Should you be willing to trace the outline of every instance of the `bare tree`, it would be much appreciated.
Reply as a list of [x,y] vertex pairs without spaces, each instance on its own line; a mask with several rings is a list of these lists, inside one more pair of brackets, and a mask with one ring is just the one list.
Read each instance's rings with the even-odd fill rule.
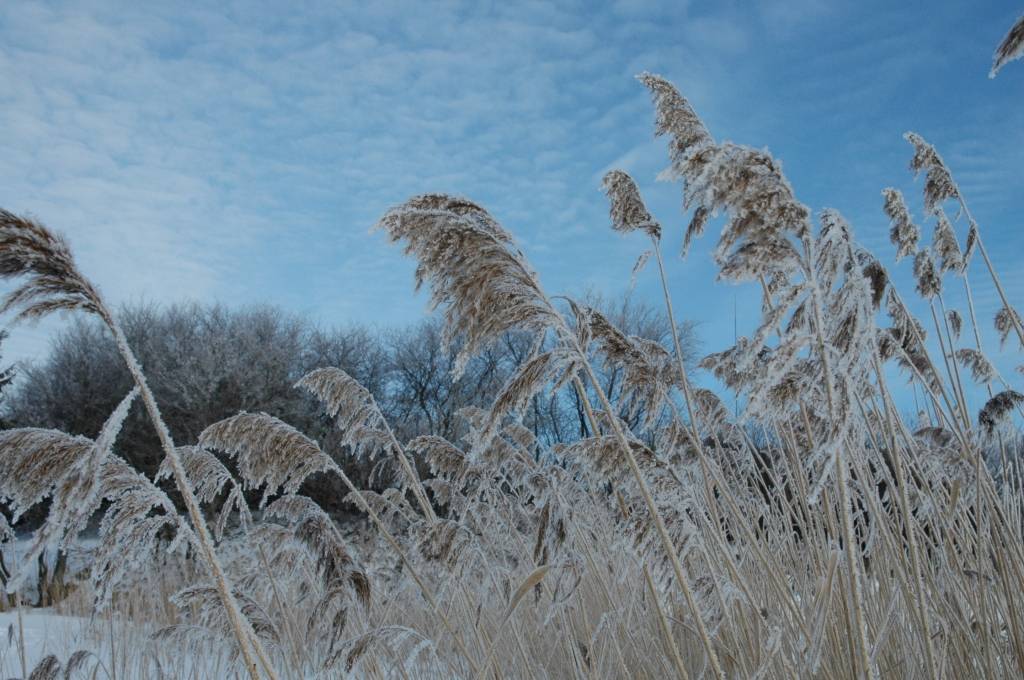
[[454,380],[452,374],[459,346],[445,346],[440,323],[433,318],[418,325],[388,333],[385,340],[390,358],[390,373],[384,407],[396,425],[398,437],[407,439],[429,432],[455,441],[462,433],[458,429],[461,424],[456,415],[460,409],[469,406],[487,407],[516,362],[501,346],[488,347],[469,363],[461,376]]

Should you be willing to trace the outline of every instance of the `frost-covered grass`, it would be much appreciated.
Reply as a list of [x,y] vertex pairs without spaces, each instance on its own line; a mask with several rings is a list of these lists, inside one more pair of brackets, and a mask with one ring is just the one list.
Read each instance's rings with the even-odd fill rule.
[[[489,409],[465,409],[457,442],[430,435],[400,442],[369,392],[338,368],[323,367],[297,380],[341,431],[342,450],[330,451],[270,413],[240,413],[210,425],[187,447],[173,442],[125,335],[60,238],[38,223],[5,212],[0,217],[0,275],[20,281],[4,307],[30,319],[61,309],[93,313],[109,326],[135,385],[95,439],[24,428],[0,433],[0,495],[16,515],[49,498],[48,520],[19,551],[21,565],[34,565],[37,553],[69,546],[96,513],[104,514],[88,575],[53,614],[27,613],[26,646],[36,655],[84,644],[112,677],[390,678],[1019,677],[1024,674],[1024,516],[1020,462],[1024,398],[983,352],[982,336],[996,334],[1009,353],[1024,350],[1024,327],[986,253],[983,234],[949,168],[927,140],[908,132],[912,171],[925,176],[921,206],[935,234],[927,246],[904,196],[885,189],[884,207],[900,257],[912,257],[916,290],[896,290],[882,263],[858,243],[852,227],[834,210],[811,215],[768,152],[716,140],[680,92],[659,76],[642,75],[656,109],[656,132],[670,140],[670,178],[680,181],[691,218],[685,242],[701,237],[712,219],[724,222],[713,255],[721,279],[751,286],[765,301],[758,330],[700,364],[744,404],[736,416],[714,392],[693,386],[676,337],[670,347],[626,335],[597,310],[547,292],[505,229],[480,205],[448,195],[420,195],[388,211],[377,226],[419,261],[418,274],[463,350],[455,369],[512,330],[533,337],[533,349]],[[616,170],[605,176],[613,229],[646,239],[664,288],[666,313],[675,316],[661,249],[662,225],[648,211],[631,176]],[[551,389],[573,396],[587,428],[572,442],[544,448],[518,415]],[[117,455],[117,432],[137,400],[160,436],[166,458],[155,480],[140,474]],[[312,474],[334,475],[361,519],[339,524],[299,489]],[[923,414],[908,418],[898,410],[891,378],[899,369],[925,397]],[[992,285],[1002,305],[992,327],[974,314],[970,276]],[[359,488],[344,472],[346,456],[374,461],[373,490]],[[942,290],[963,285],[967,309],[948,308]],[[598,376],[612,370],[622,387],[613,403]],[[906,303],[913,294],[928,316],[917,320]],[[983,394],[983,407],[971,412],[966,394]]]

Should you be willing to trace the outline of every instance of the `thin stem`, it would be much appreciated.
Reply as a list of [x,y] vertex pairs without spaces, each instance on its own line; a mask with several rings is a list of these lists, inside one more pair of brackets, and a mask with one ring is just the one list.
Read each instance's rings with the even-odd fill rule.
[[458,648],[472,668],[474,676],[479,673],[479,668],[468,651],[461,636],[451,623],[437,601],[432,591],[421,577],[401,546],[378,515],[363,497],[361,492],[338,465],[332,464],[330,468],[342,481],[352,494],[357,504],[368,516],[408,570],[410,574],[428,603],[440,619],[443,625],[452,636]]
[[122,330],[107,310],[103,309],[101,314],[113,334],[119,351],[129,370],[137,387],[151,421],[156,431],[165,455],[170,462],[176,486],[183,499],[199,544],[198,547],[210,572],[236,638],[248,672],[252,680],[261,680],[251,645],[268,677],[274,680],[278,677],[249,622],[242,614],[232,591],[229,580],[220,564],[206,523],[170,434],[140,366]]
[[[22,673],[22,677],[28,677],[25,649],[24,631],[23,620],[21,594],[20,586],[14,593],[18,625],[19,639],[18,650]],[[17,552],[17,540],[13,541],[15,553],[15,565],[18,561]]]
[[686,669],[664,613],[648,568],[645,564],[642,569],[649,592],[651,598],[656,610],[659,627],[671,653],[670,657],[676,669],[677,673],[682,680],[689,680],[689,674]]
[[[852,515],[853,510],[849,503],[846,476],[846,462],[842,453],[844,448],[841,444],[837,453],[836,468],[836,480],[842,512],[841,526],[844,540],[849,579],[853,587],[853,610],[863,671],[866,677],[874,678],[878,676],[877,664],[872,662],[865,615],[861,573],[858,556],[855,548]],[[824,328],[819,289],[815,274],[815,262],[812,239],[808,234],[802,239],[806,261],[805,273],[810,285],[815,335],[822,367],[830,418],[835,416],[835,400],[833,388],[833,378],[830,366],[827,348],[824,338]]]
[[661,514],[656,505],[648,485],[638,464],[620,424],[614,415],[613,407],[598,382],[597,377],[574,337],[566,328],[567,340],[571,342],[581,358],[584,371],[594,388],[602,407],[609,416],[610,424],[614,435],[625,457],[639,488],[643,499],[652,517],[657,531],[670,560],[678,585],[682,590],[688,606],[693,613],[698,631],[708,657],[708,662],[716,676],[724,679],[725,675],[697,605],[695,597],[678,555],[672,542]]
[[915,610],[926,655],[926,660],[929,676],[937,680],[938,676],[931,636],[927,626],[928,618],[925,608],[926,603],[920,553],[913,524],[913,517],[911,513],[907,487],[903,472],[903,462],[893,423],[891,400],[885,381],[882,369],[876,353],[874,360],[875,371],[879,386],[879,391],[882,397],[886,425],[890,439],[890,449],[894,474],[896,479],[898,492],[897,497],[910,550],[915,592]]
[[[978,250],[982,255],[991,277],[1004,307],[1011,312],[1009,316],[1022,346],[1024,346],[1024,328],[1022,328],[1021,323],[1016,314],[1013,313],[1013,308],[1010,304],[1003,289],[1002,285],[989,257],[979,231],[978,230],[977,235]],[[968,215],[969,220],[973,221],[965,204],[961,198],[961,204]]]

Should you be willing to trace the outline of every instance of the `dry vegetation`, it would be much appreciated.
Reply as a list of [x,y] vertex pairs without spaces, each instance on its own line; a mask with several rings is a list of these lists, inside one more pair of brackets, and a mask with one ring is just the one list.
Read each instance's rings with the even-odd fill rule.
[[[418,196],[386,213],[378,227],[419,262],[416,276],[445,318],[446,339],[462,347],[454,372],[508,330],[530,334],[533,349],[488,409],[463,409],[468,434],[457,442],[430,435],[401,442],[369,392],[339,368],[319,368],[298,382],[335,420],[347,452],[376,461],[384,493],[360,489],[317,442],[270,414],[245,412],[210,425],[190,447],[173,443],[132,349],[97,290],[79,272],[65,243],[41,224],[6,212],[0,213],[0,275],[20,282],[2,306],[26,319],[65,309],[95,314],[106,324],[135,383],[95,440],[38,428],[0,433],[0,494],[17,516],[48,497],[49,511],[24,562],[48,546],[67,546],[96,511],[105,513],[91,576],[63,605],[67,611],[99,610],[137,632],[108,635],[122,677],[188,676],[181,661],[204,651],[222,655],[216,674],[261,678],[354,677],[376,678],[1019,677],[1024,674],[1024,538],[1017,417],[1024,402],[982,353],[982,336],[992,331],[975,315],[968,272],[990,276],[1002,301],[994,328],[1010,352],[1024,347],[1024,331],[986,252],[981,229],[938,151],[911,132],[912,172],[924,176],[923,207],[936,232],[927,246],[900,192],[885,189],[884,205],[899,254],[913,259],[913,272],[930,318],[915,319],[878,260],[856,243],[850,226],[834,210],[812,217],[767,152],[716,140],[683,96],[667,80],[644,74],[656,111],[656,132],[669,140],[670,177],[682,183],[685,205],[693,211],[685,244],[701,236],[710,219],[725,218],[713,255],[721,279],[755,285],[763,296],[763,317],[756,332],[701,363],[741,398],[745,409],[736,419],[714,393],[692,386],[677,337],[670,347],[627,335],[594,308],[546,293],[511,236],[483,207],[445,194]],[[517,417],[535,394],[552,389],[574,389],[585,409],[588,432],[569,444],[542,448]],[[629,175],[615,170],[604,178],[614,229],[645,234],[664,283],[661,230]],[[165,458],[156,480],[140,474],[115,453],[118,430],[137,398],[159,434]],[[341,527],[298,489],[316,472],[337,475],[366,524]],[[890,366],[897,366],[927,396],[927,422],[908,422],[894,403]],[[620,368],[624,388],[614,404],[596,376],[608,365]],[[84,654],[66,661],[72,673],[119,673]],[[999,49],[993,71],[1020,54],[1020,23]],[[964,312],[945,307],[942,290],[964,285],[969,306]],[[988,391],[980,413],[968,412],[966,394]],[[624,405],[642,405],[645,417],[631,425],[622,416]],[[169,479],[183,501],[183,514],[157,482]],[[50,659],[37,677],[58,677],[63,660]],[[252,508],[246,490],[262,492]]]

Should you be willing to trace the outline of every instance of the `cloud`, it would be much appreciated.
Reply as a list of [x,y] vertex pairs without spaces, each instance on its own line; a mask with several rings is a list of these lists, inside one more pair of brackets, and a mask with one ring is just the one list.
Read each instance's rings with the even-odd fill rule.
[[[486,206],[515,234],[551,292],[579,293],[588,283],[612,293],[625,287],[641,243],[611,233],[599,182],[604,169],[620,165],[634,174],[650,206],[665,226],[667,253],[677,249],[683,230],[679,186],[653,181],[666,162],[664,140],[653,140],[650,98],[632,77],[641,70],[660,72],[678,84],[717,137],[768,147],[782,159],[800,197],[814,209],[840,207],[866,242],[886,247],[887,226],[879,208],[882,186],[910,184],[901,132],[913,127],[935,137],[963,183],[999,259],[1018,251],[1013,194],[1024,121],[1012,93],[985,79],[991,45],[982,50],[979,75],[966,57],[991,33],[1003,30],[1004,18],[966,7],[916,8],[875,3],[769,2],[751,6],[701,2],[527,3],[340,3],[323,0],[168,4],[43,2],[0,4],[0,127],[0,206],[34,215],[69,235],[83,266],[115,303],[143,297],[165,302],[188,297],[232,302],[270,301],[310,314],[322,322],[404,323],[422,316],[425,299],[411,295],[412,264],[370,227],[387,208],[419,192],[447,191],[469,196]],[[709,351],[731,343],[733,288],[716,285],[707,254],[711,230],[687,262],[669,266],[682,315],[702,321]],[[38,356],[55,324],[14,331],[4,357]],[[758,307],[740,300],[741,324],[752,323]],[[992,292],[979,282],[979,305],[989,305]]]

